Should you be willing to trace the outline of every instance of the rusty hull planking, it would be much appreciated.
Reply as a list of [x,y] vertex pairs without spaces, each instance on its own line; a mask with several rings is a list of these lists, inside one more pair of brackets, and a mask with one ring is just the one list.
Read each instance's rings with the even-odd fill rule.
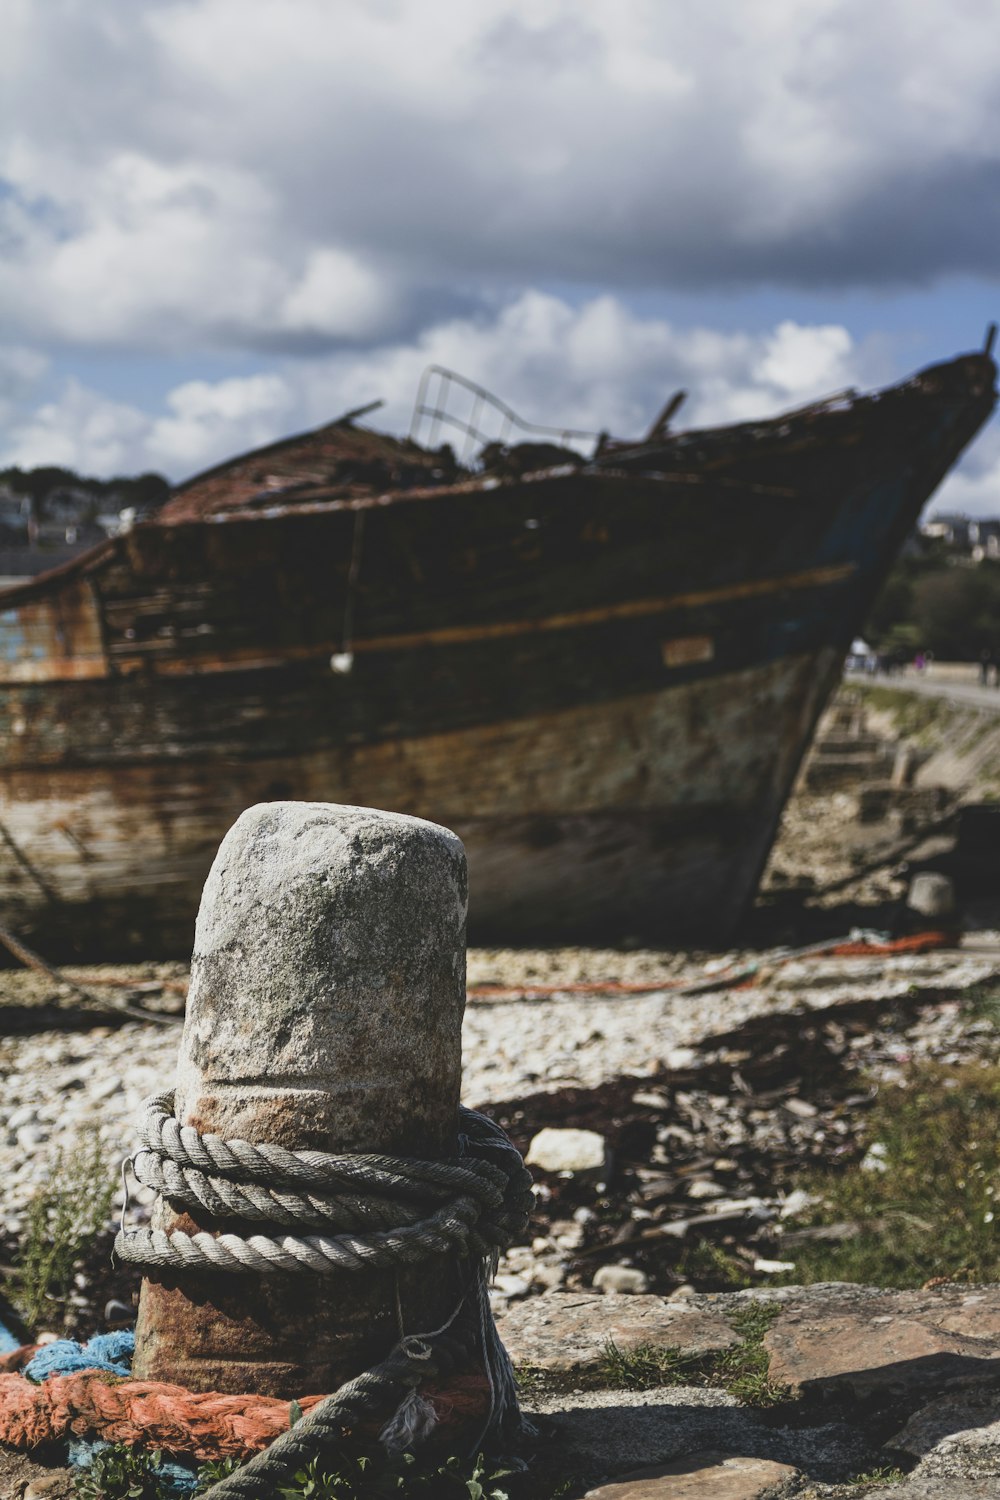
[[109,669],[104,643],[100,605],[89,579],[73,578],[55,592],[31,600],[0,613],[0,683],[40,682],[101,677],[107,677]]

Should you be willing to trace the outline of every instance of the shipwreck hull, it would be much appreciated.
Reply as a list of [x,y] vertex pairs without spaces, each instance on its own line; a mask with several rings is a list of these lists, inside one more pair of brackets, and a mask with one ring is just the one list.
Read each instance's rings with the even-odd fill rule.
[[664,941],[725,940],[753,893],[790,785],[848,644],[895,550],[936,482],[993,407],[993,363],[973,355],[900,390],[729,433],[684,435],[656,452],[614,454],[608,464],[382,495],[335,497],[164,518],[0,598],[0,921],[53,958],[188,954],[201,886],[222,835],[243,808],[261,800],[311,799],[383,806],[442,821],[464,838],[470,861],[470,932],[481,939],[552,939],[639,934]]
[[226,763],[196,761],[26,772],[4,778],[0,848],[0,897],[6,925],[53,957],[123,954],[171,956],[189,950],[202,885],[223,831],[248,804],[286,798],[384,806],[438,819],[459,833],[469,854],[471,930],[481,940],[648,934],[666,938],[711,938],[735,923],[766,854],[790,776],[841,658],[830,649],[739,672],[604,704],[372,746]]

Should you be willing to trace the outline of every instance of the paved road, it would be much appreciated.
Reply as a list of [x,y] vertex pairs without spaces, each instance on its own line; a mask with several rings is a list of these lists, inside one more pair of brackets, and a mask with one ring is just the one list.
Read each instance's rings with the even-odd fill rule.
[[863,685],[868,684],[935,697],[945,697],[956,703],[974,705],[1000,714],[1000,689],[992,686],[982,687],[974,677],[975,669],[970,669],[970,680],[951,680],[944,677],[936,678],[932,668],[930,674],[918,674],[910,669],[901,675],[886,676],[882,675],[870,676],[861,672],[847,674],[847,680]]

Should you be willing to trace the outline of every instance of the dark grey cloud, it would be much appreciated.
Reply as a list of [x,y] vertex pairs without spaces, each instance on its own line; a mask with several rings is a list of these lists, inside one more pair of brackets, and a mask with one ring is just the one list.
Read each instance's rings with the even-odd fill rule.
[[0,203],[0,308],[19,337],[33,329],[56,341],[141,347],[245,347],[307,354],[391,337],[524,286],[574,283],[613,289],[902,287],[960,272],[995,277],[1000,209],[1000,33],[991,4],[950,0],[812,0],[718,0],[712,7],[650,6],[643,0],[503,0],[329,4],[324,0],[91,0],[11,1],[0,68],[0,172],[9,193]]

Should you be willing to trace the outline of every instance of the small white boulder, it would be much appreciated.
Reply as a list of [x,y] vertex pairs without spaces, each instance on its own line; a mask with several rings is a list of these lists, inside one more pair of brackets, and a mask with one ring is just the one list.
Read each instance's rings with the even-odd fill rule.
[[639,1269],[623,1265],[608,1264],[599,1268],[593,1279],[593,1286],[604,1294],[613,1293],[637,1295],[647,1293],[649,1284],[647,1276]]
[[598,1173],[603,1171],[607,1162],[607,1148],[605,1138],[596,1132],[583,1129],[570,1129],[546,1127],[532,1138],[525,1160],[528,1166],[534,1166],[545,1172]]

